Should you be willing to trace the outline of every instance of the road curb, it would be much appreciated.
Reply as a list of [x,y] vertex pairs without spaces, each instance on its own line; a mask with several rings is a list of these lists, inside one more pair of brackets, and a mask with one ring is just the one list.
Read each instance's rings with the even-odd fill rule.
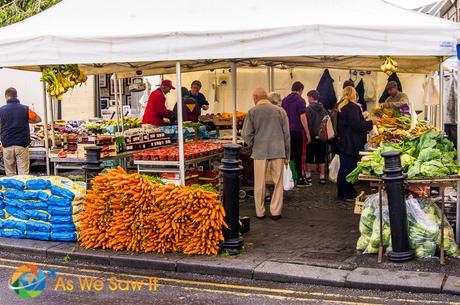
[[400,271],[372,268],[358,268],[352,271],[351,271],[346,280],[347,287],[354,288],[365,289],[396,290],[412,292],[435,293],[441,293],[445,275],[440,273],[426,272]]
[[266,261],[254,269],[254,279],[259,280],[263,280],[283,282],[297,282],[307,284],[313,284],[333,286],[344,288],[349,271],[328,268],[297,264],[287,263],[283,263],[268,261]]
[[31,240],[18,240],[0,237],[0,250],[11,254],[39,256],[52,260],[58,259],[83,262],[101,266],[129,267],[146,270],[166,271],[182,273],[194,273],[260,280],[321,285],[362,289],[397,290],[411,292],[460,294],[460,277],[451,276],[447,277],[444,273],[400,271],[372,268],[357,268],[353,270],[345,270],[294,263],[271,261],[262,257],[246,255],[230,257],[216,256],[208,257],[186,256],[177,254],[155,254],[149,253],[133,254],[125,252],[116,252],[108,250],[90,250],[82,248],[76,243],[65,243]]

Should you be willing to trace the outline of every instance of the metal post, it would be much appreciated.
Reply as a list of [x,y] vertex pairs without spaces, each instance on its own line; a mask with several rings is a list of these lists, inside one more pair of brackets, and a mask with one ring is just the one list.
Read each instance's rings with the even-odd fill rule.
[[232,134],[232,140],[236,145],[237,137],[237,86],[237,67],[235,62],[231,62],[231,73],[232,93],[232,99],[233,103],[232,104],[232,119],[233,117],[232,124],[232,129],[233,127]]
[[[114,89],[115,105],[116,115],[115,113],[117,125],[117,132],[120,132],[120,125],[119,114],[118,95],[118,86],[117,82],[116,73],[114,73],[110,78],[110,82],[114,81]],[[111,82],[110,85],[111,87]]]
[[56,97],[54,97],[50,96],[50,105],[51,123],[50,121],[51,132],[52,144],[52,148],[55,148],[56,146],[55,134],[54,125],[54,110],[53,103],[55,98],[56,100]]
[[270,87],[271,87],[270,91],[275,91],[275,73],[274,66],[270,66],[270,78],[271,82]]
[[85,147],[86,155],[86,159],[84,164],[82,167],[85,171],[86,190],[90,190],[91,184],[92,179],[96,177],[101,171],[101,152],[102,148],[101,147],[93,146],[88,146],[90,147]]
[[438,104],[439,115],[440,129],[443,130],[445,129],[444,124],[444,109],[443,105],[444,93],[444,80],[443,61],[443,57],[440,57],[439,72],[439,106]]
[[[460,152],[460,111],[459,107],[460,99],[460,45],[457,41],[457,93],[456,114],[457,118],[456,119],[457,127],[457,164],[460,165],[460,159],[458,155],[458,152]],[[460,244],[460,196],[457,195],[456,216],[456,240],[457,244]],[[460,181],[457,184],[457,190],[460,190]]]
[[47,99],[46,84],[47,83],[43,82],[43,108],[44,112],[43,116],[44,134],[45,154],[46,167],[46,171],[48,176],[50,175],[50,170],[49,149],[49,143],[48,122],[48,114]]
[[176,61],[176,82],[177,104],[177,110],[178,130],[178,134],[179,156],[179,166],[181,183],[185,185],[185,167],[184,144],[183,120],[182,92],[181,87],[182,89],[181,80],[181,66],[180,61]]
[[271,76],[272,78],[271,72],[271,68],[268,64],[267,67],[267,87],[269,92],[273,91],[272,90],[272,81]]
[[[95,99],[94,110],[94,116],[95,118],[100,117],[101,113],[100,104],[100,94],[99,79],[99,75],[95,75],[94,80],[94,95]],[[104,76],[105,78],[105,75]]]
[[404,177],[402,173],[400,155],[400,151],[393,151],[382,154],[385,160],[385,163],[383,180],[387,189],[389,213],[391,231],[392,251],[388,256],[390,261],[401,262],[411,260],[416,257],[414,251],[410,250],[407,219],[407,215],[404,192]]
[[233,255],[239,254],[243,248],[244,241],[240,234],[239,213],[239,196],[240,174],[242,169],[239,158],[241,146],[236,144],[224,144],[224,156],[222,160],[222,164],[219,168],[223,177],[223,203],[226,214],[225,218],[228,228],[224,228],[223,233],[225,239],[221,246],[221,251]]
[[121,114],[121,130],[123,134],[124,132],[124,120],[123,103],[123,96],[122,92],[123,80],[119,79],[118,80],[118,84],[120,89],[119,92],[119,102],[116,106],[120,108],[119,111]]

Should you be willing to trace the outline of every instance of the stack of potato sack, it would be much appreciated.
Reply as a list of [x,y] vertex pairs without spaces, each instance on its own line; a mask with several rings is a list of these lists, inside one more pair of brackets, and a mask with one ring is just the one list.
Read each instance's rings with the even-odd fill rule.
[[41,240],[68,241],[76,241],[78,237],[78,222],[75,221],[82,208],[81,204],[85,193],[85,186],[81,183],[75,183],[66,178],[58,177],[53,177],[16,176],[0,179],[1,192],[0,193],[0,236],[4,237],[36,239]]

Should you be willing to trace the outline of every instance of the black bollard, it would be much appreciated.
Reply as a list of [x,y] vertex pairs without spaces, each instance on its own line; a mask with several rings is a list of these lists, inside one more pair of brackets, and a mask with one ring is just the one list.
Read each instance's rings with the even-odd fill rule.
[[87,190],[90,189],[92,179],[98,175],[101,171],[102,170],[101,166],[100,166],[102,162],[101,159],[101,148],[96,146],[87,146],[89,147],[85,147],[86,155],[86,159],[82,168],[85,170],[85,176],[86,186]]
[[387,191],[391,232],[392,252],[388,254],[389,259],[390,261],[401,262],[411,260],[415,258],[415,252],[410,250],[407,219],[407,214],[405,200],[404,177],[402,173],[400,155],[400,151],[393,151],[382,154],[385,160],[385,164],[383,180],[385,184]]
[[222,160],[222,164],[219,168],[223,176],[223,203],[226,214],[225,221],[229,227],[223,229],[223,234],[225,239],[221,246],[221,252],[227,253],[231,255],[236,255],[241,252],[244,242],[240,234],[239,213],[239,198],[240,174],[242,167],[240,163],[239,157],[241,146],[236,144],[224,144],[224,156]]

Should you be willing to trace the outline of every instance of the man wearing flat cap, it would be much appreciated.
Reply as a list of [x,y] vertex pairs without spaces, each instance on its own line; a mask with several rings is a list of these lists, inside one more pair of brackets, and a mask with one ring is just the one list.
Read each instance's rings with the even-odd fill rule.
[[384,103],[384,107],[387,108],[392,108],[398,110],[402,113],[407,114],[405,115],[410,115],[409,102],[408,96],[404,93],[399,91],[397,83],[394,81],[390,81],[386,86],[385,90],[388,92],[389,96]]

